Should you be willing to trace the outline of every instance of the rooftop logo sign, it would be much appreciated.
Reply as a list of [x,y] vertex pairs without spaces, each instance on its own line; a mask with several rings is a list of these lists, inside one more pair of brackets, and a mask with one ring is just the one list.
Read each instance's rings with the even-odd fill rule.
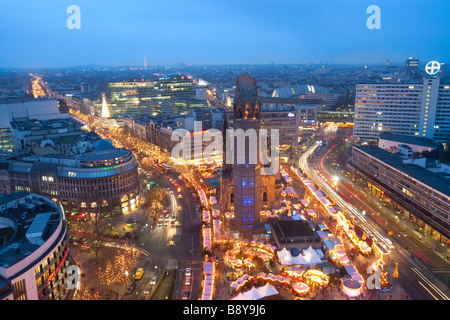
[[425,67],[425,71],[430,75],[434,75],[438,73],[440,71],[441,65],[439,62],[435,61],[429,61]]

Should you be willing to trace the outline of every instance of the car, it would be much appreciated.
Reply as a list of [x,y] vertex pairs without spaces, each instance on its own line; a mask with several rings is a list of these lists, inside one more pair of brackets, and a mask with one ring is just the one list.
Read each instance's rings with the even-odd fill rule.
[[145,296],[146,295],[150,294],[151,290],[152,290],[152,286],[150,284],[148,285],[147,286],[145,290],[144,291]]
[[190,277],[186,277],[185,280],[185,285],[188,286],[190,285]]
[[134,290],[136,288],[136,284],[134,282],[128,287],[126,292],[129,294],[131,294]]
[[182,296],[182,300],[188,300],[189,298],[189,291],[185,290],[187,291],[184,291]]
[[135,281],[136,280],[140,280],[143,276],[144,272],[144,269],[142,268],[138,268],[134,276]]
[[156,285],[157,277],[158,276],[154,275],[151,280],[150,283],[150,285]]
[[191,269],[190,268],[186,268],[185,273],[186,277],[190,277],[191,275]]
[[169,221],[167,218],[164,222],[164,224],[166,227],[169,223]]

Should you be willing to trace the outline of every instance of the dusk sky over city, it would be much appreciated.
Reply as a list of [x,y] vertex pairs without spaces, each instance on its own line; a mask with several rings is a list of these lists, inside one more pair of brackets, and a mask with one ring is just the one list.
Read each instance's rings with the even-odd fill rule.
[[[190,316],[213,318],[256,317],[260,319],[289,319],[293,317],[360,318],[373,314],[383,318],[410,319],[405,310],[415,312],[420,306],[393,308],[387,300],[450,301],[450,7],[449,0],[0,0],[0,207],[0,300],[90,300],[145,301],[146,305],[128,307],[116,302],[113,308],[95,308],[106,318],[105,309],[117,318],[116,308],[126,312],[128,318],[164,316],[168,319]],[[381,303],[356,312],[361,300]],[[434,305],[420,309],[442,314]],[[46,315],[52,316],[54,308],[46,308]]]
[[[141,65],[145,55],[149,65],[159,65],[183,62],[187,64],[210,64],[323,63],[329,61],[337,63],[383,63],[387,58],[391,61],[402,61],[408,56],[419,56],[425,59],[448,60],[449,42],[444,40],[450,36],[449,20],[450,2],[441,0],[427,1],[359,1],[355,0],[283,1],[260,0],[235,1],[112,1],[64,1],[60,0],[26,1],[1,0],[0,5],[0,41],[6,44],[0,54],[0,67],[65,67],[90,64],[111,65]],[[381,7],[381,30],[369,30],[366,26],[367,15],[366,10],[371,3]],[[69,30],[66,26],[67,15],[66,8],[72,4],[78,5],[81,10],[81,30]]]

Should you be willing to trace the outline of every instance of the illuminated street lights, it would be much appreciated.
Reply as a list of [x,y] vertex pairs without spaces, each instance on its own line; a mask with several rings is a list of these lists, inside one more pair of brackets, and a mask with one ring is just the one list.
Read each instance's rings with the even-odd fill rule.
[[338,182],[339,182],[339,177],[337,176],[333,176],[333,182],[335,187],[336,187]]

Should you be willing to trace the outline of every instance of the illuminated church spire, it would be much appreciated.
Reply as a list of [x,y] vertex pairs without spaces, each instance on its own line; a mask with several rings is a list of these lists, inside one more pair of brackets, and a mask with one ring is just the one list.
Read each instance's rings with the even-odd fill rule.
[[104,118],[110,118],[111,116],[109,108],[106,101],[105,93],[103,93],[102,96],[102,102],[101,117]]

